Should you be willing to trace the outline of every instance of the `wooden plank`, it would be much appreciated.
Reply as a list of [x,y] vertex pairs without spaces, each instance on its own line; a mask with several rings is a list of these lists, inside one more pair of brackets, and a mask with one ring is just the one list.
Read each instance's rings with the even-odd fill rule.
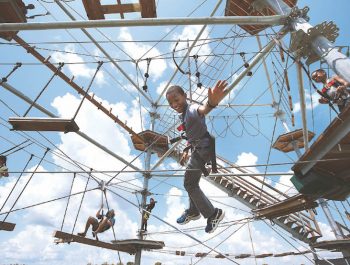
[[101,0],[83,0],[83,4],[87,14],[87,15],[90,21],[91,20],[105,19],[100,1]]
[[254,214],[255,214],[257,218],[264,218],[273,219],[282,216],[288,215],[288,214],[300,211],[317,207],[318,205],[316,202],[307,196],[300,194],[295,196],[294,196],[283,201],[281,201],[266,207],[253,210],[252,210]]
[[102,12],[105,14],[126,13],[135,12],[139,12],[141,11],[141,7],[139,3],[132,3],[130,4],[111,5],[102,5]]
[[124,246],[117,245],[100,241],[94,239],[90,239],[85,237],[74,235],[60,231],[55,231],[53,235],[55,237],[62,240],[62,242],[74,242],[102,248],[124,252],[126,252],[130,254],[134,254],[135,252]]
[[153,249],[161,249],[165,246],[163,241],[140,240],[138,239],[116,240],[112,241],[112,243],[108,243],[75,235],[74,235],[60,231],[54,231],[53,236],[59,239],[54,241],[57,243],[69,243],[74,242],[102,248],[119,251],[124,252],[131,254],[135,254],[138,249],[144,249],[148,250]]
[[321,249],[330,250],[349,250],[350,248],[350,239],[348,238],[346,239],[339,239],[335,240],[323,241],[312,244],[312,247]]
[[0,230],[9,231],[13,231],[16,225],[17,224],[6,222],[0,221]]
[[156,18],[157,16],[156,9],[156,5],[155,0],[139,0],[139,1],[141,8],[141,17],[144,18]]
[[70,119],[54,118],[36,118],[16,117],[9,118],[9,122],[13,126],[13,130],[28,131],[56,131],[68,133],[66,132],[75,132],[79,131],[79,128],[75,121]]

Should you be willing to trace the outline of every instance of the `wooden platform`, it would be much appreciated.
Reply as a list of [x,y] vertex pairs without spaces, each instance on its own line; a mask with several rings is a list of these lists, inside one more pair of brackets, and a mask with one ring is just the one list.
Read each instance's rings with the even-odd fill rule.
[[135,254],[138,249],[162,249],[164,246],[164,242],[160,241],[154,241],[134,239],[112,241],[112,243],[108,243],[76,235],[74,235],[60,231],[55,231],[53,235],[56,238],[55,243],[70,243],[74,242],[102,248],[119,251],[124,252],[131,254]]
[[350,238],[346,238],[348,239],[341,239],[325,241],[317,242],[319,243],[312,244],[312,247],[320,249],[328,250],[333,251],[340,251],[340,252],[344,250],[350,251]]
[[[333,200],[344,200],[350,195],[350,130],[350,106],[349,106],[341,112],[339,116],[340,119],[336,118],[333,121],[311,146],[300,158],[299,160],[292,168],[294,175],[291,180],[298,191],[301,193]],[[319,161],[321,160],[328,160],[326,161]]]
[[153,18],[157,17],[155,0],[139,0],[139,3],[124,3],[122,4],[120,0],[115,4],[109,5],[102,5],[100,0],[83,0],[84,7],[88,16],[89,20],[96,20],[105,19],[105,14],[120,14],[121,18],[124,18],[125,13],[137,12],[141,12],[141,18]]
[[131,239],[127,240],[120,240],[112,241],[113,244],[118,246],[128,248],[132,253],[136,253],[136,251],[140,249],[147,250],[162,249],[165,245],[163,241],[144,240],[136,239]]
[[6,222],[4,222],[0,221],[0,230],[9,231],[13,231],[16,225],[17,224]]
[[[302,129],[299,129],[294,131],[286,133],[279,136],[273,145],[273,148],[286,153],[291,151],[295,151],[295,146],[294,148],[293,142],[295,142],[295,143],[299,149],[304,148],[304,134]],[[308,131],[308,139],[309,141],[313,138],[315,134],[312,132]]]
[[64,133],[71,132],[75,132],[79,131],[79,128],[75,121],[70,119],[54,118],[36,118],[16,117],[9,118],[9,123],[13,126],[13,130],[26,131],[51,131],[66,132]]
[[[27,22],[26,15],[27,11],[25,7],[25,5],[22,0],[0,0],[0,22],[3,23],[22,23]],[[14,36],[19,32],[17,31],[4,31],[0,32],[0,37],[6,40],[11,41]]]
[[[268,8],[264,8],[263,10],[259,11],[254,11],[253,9],[253,5],[252,5],[255,0],[227,0],[226,5],[225,12],[225,16],[265,16],[276,15],[276,14],[272,9]],[[269,27],[270,26],[262,25],[240,25],[240,27],[252,35],[254,35],[265,29]],[[293,7],[296,5],[297,0],[284,0],[284,1],[288,6]]]
[[138,150],[142,151],[146,150],[148,146],[152,145],[151,149],[154,153],[158,153],[159,156],[163,155],[169,148],[168,145],[168,137],[155,132],[153,131],[147,130],[139,133],[138,134],[139,137],[132,136],[131,139],[136,150]]
[[300,194],[289,198],[285,200],[268,206],[263,208],[260,208],[252,210],[256,218],[263,218],[272,219],[300,211],[313,208],[315,208],[319,205],[310,197],[305,195]]

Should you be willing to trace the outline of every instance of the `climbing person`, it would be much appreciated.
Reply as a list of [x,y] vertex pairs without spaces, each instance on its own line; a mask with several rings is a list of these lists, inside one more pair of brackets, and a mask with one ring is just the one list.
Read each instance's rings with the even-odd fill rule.
[[199,219],[202,214],[207,221],[205,232],[210,233],[214,232],[218,226],[219,222],[223,219],[225,214],[222,209],[215,208],[203,192],[199,186],[200,179],[202,173],[207,176],[209,173],[204,165],[211,160],[212,164],[212,171],[217,172],[216,168],[215,151],[215,139],[208,133],[205,121],[205,115],[215,108],[224,97],[226,92],[227,81],[218,81],[214,88],[208,90],[208,100],[205,105],[192,104],[188,104],[186,100],[187,96],[181,86],[170,86],[166,93],[166,97],[170,107],[180,114],[180,118],[182,123],[177,129],[186,133],[187,140],[190,145],[192,150],[184,177],[184,186],[189,196],[189,206],[177,220],[178,224],[183,225],[193,220]]
[[142,230],[146,232],[147,230],[147,223],[150,216],[150,212],[152,211],[155,206],[155,204],[158,202],[151,198],[149,204],[146,204],[145,209],[146,211],[143,212],[142,222],[141,229]]
[[0,178],[3,177],[7,177],[9,176],[8,171],[8,167],[7,169],[6,163],[7,159],[6,156],[0,155]]
[[324,104],[328,104],[330,100],[336,104],[337,104],[339,111],[341,111],[349,104],[350,100],[350,83],[345,80],[337,75],[333,76],[332,78],[328,79],[325,70],[321,69],[317,69],[312,73],[311,78],[317,83],[322,83],[324,87],[322,89],[323,94],[327,95],[327,97],[322,97],[319,99],[319,103]]
[[103,213],[103,208],[101,207],[96,214],[97,219],[94,217],[90,216],[87,221],[86,223],[84,232],[80,233],[76,233],[80,236],[85,237],[88,230],[91,225],[92,227],[92,235],[98,240],[97,234],[100,233],[104,232],[112,227],[115,223],[115,213],[113,209],[108,210],[105,216]]

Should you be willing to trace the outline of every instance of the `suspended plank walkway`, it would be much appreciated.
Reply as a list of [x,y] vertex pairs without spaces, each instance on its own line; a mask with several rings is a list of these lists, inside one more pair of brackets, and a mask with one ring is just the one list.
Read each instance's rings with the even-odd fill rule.
[[37,118],[17,117],[9,117],[9,123],[13,126],[13,130],[26,131],[53,131],[66,132],[64,133],[71,132],[75,132],[79,131],[79,128],[75,121],[71,119],[53,118]]
[[134,239],[120,240],[112,241],[112,243],[108,243],[75,235],[74,235],[60,231],[55,231],[53,235],[55,238],[60,239],[55,241],[57,243],[68,243],[75,242],[92,246],[113,250],[124,252],[131,254],[135,254],[138,249],[144,249],[148,250],[153,249],[161,249],[165,246],[163,241],[156,241],[144,240]]

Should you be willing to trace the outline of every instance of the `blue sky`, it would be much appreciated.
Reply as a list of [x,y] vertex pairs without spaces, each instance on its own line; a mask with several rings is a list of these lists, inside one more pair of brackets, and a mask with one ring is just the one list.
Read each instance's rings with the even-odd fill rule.
[[[29,146],[7,157],[10,171],[22,171],[30,156],[35,154],[27,169],[34,170],[48,146],[50,150],[26,189],[13,209],[21,208],[69,194],[73,176],[69,171],[82,171],[73,163],[79,163],[84,170],[88,169],[119,171],[125,166],[122,162],[75,134],[23,132],[11,131],[7,121],[9,117],[22,116],[28,108],[28,104],[1,87],[0,100],[0,153],[28,139]],[[254,167],[259,164],[292,163],[298,159],[294,153],[284,154],[269,147],[280,134],[287,132],[280,121],[276,122],[267,80],[262,64],[258,64],[251,77],[245,77],[224,102],[239,106],[216,108],[207,118],[208,128],[217,138],[217,154],[238,165],[250,165],[251,172],[264,172],[265,167]],[[74,30],[26,31],[19,32],[20,37],[35,46],[37,51],[53,63],[65,62],[63,72],[83,88],[87,88],[95,71],[99,60],[105,61],[90,90],[100,103],[137,132],[150,128],[150,104],[135,88],[103,55],[79,29]],[[16,229],[12,232],[0,232],[0,264],[22,263],[27,264],[78,264],[116,262],[118,257],[114,252],[77,244],[57,245],[53,244],[52,232],[61,229],[67,198],[50,203],[11,213],[6,221],[16,223]],[[148,97],[156,100],[175,71],[171,53],[177,40],[183,41],[177,47],[178,58],[185,54],[188,40],[189,46],[200,30],[201,26],[108,28],[88,31],[101,45],[139,87],[144,85],[143,76],[146,70],[146,58],[152,58],[149,66]],[[248,62],[258,51],[257,41],[237,26],[207,26],[201,38],[214,40],[208,44],[202,40],[190,55],[199,54],[198,67],[204,88],[197,90],[194,99],[203,99],[207,88],[213,86],[217,79],[227,79],[230,83],[241,70],[243,60],[238,54],[243,51]],[[227,241],[223,240],[239,226],[233,226],[225,232],[221,227],[213,238],[202,231],[196,231],[191,234],[212,247],[224,241],[217,250],[234,255],[246,253],[278,253],[305,249],[305,245],[290,239],[288,234],[283,235],[292,242],[292,246],[279,236],[264,222],[255,221],[236,232]],[[76,119],[81,131],[116,154],[139,168],[145,168],[145,155],[134,149],[128,134],[89,102],[85,101]],[[24,64],[8,78],[7,83],[33,100],[51,77],[52,73],[21,47],[0,39],[0,76],[6,76],[17,61]],[[109,203],[117,212],[115,229],[117,239],[135,238],[140,220],[140,210],[114,194],[116,193],[135,204],[139,204],[143,180],[140,173],[124,173],[119,175],[111,191],[107,193]],[[155,218],[149,220],[149,239],[165,241],[167,253],[144,252],[142,264],[149,265],[161,260],[164,264],[187,264],[199,260],[193,256],[180,257],[172,254],[177,250],[184,250],[188,253],[204,252],[208,249],[179,234],[158,234],[173,229]],[[149,183],[149,188],[158,203],[153,213],[163,220],[175,225],[175,220],[187,206],[187,197],[182,185],[182,177],[153,177]],[[314,25],[331,20],[341,29],[335,45],[348,45],[350,35],[346,10],[350,8],[349,0],[321,1],[298,1],[298,7],[309,6],[310,23]],[[72,118],[82,98],[74,90],[56,76],[37,102],[58,117]],[[158,17],[198,17],[209,16],[215,5],[215,1],[156,0]],[[327,127],[334,115],[327,106],[317,104],[318,96],[309,89],[309,83],[304,75],[305,94],[309,108],[307,112],[309,130],[316,132],[316,137]],[[216,206],[226,209],[226,222],[251,217],[250,210],[203,180],[200,184]],[[301,128],[301,118],[297,106],[299,102],[295,67],[290,60],[287,65],[295,116],[295,127],[291,122],[291,113],[284,102],[280,107],[286,112],[287,124],[291,131]],[[35,10],[29,11],[29,15],[45,13],[49,10],[50,15],[35,18],[29,22],[66,21],[70,20],[58,6],[50,1],[31,1],[24,2],[36,4]],[[86,193],[73,233],[81,231],[87,217],[94,214],[100,205],[101,191],[92,191]],[[158,110],[160,117],[155,123],[155,131],[164,133],[176,124],[176,114],[166,106],[166,101],[162,96]],[[294,257],[236,260],[241,264],[263,263],[272,264],[311,264],[309,256],[292,256]],[[75,196],[70,200],[63,228],[67,233],[72,231],[82,196]],[[283,68],[277,49],[266,60],[272,81],[276,81]],[[14,172],[8,179],[0,178],[0,205],[2,205],[20,175]],[[288,176],[266,178],[271,185],[290,195],[295,194]],[[78,20],[87,18],[81,0],[63,3]],[[24,174],[2,212],[8,211],[31,174]],[[72,193],[84,190],[88,174],[80,174],[75,178]],[[325,239],[333,237],[323,215],[322,211],[318,209],[318,220]],[[177,73],[171,84],[181,84],[187,91],[189,86],[189,76]],[[268,167],[266,172],[290,172],[292,164]],[[275,27],[259,33],[263,46],[268,42],[268,37],[280,28]],[[281,78],[272,85],[274,96],[278,101],[283,82]],[[167,159],[158,169],[181,169],[173,160]],[[33,108],[27,117],[45,117],[41,112]],[[113,234],[109,231],[100,237],[105,241],[113,240]],[[122,253],[121,258],[123,262],[133,261],[133,257]],[[217,259],[206,258],[199,262],[203,264],[212,264]],[[185,228],[205,225],[204,218]],[[223,2],[214,16],[222,16],[225,4]],[[109,179],[113,174],[108,175],[97,173],[96,178]],[[189,61],[191,72],[196,71],[194,58]],[[127,19],[138,18],[140,14],[128,14]],[[96,188],[98,183],[91,181],[87,188]],[[159,157],[152,154],[151,164],[155,164]],[[335,253],[320,253],[325,257],[335,257]],[[310,66],[311,71],[320,67],[318,62]],[[191,85],[195,89],[197,81],[193,75]],[[186,59],[183,68],[186,72],[189,68]],[[288,35],[283,41],[288,47],[289,41]],[[219,260],[224,264],[230,264],[230,260]],[[281,103],[287,94],[284,89]],[[116,1],[102,1],[106,4]],[[311,97],[314,101],[311,110]],[[119,18],[111,15],[107,18]],[[239,34],[242,38],[233,38]],[[160,43],[153,41],[162,39]]]

